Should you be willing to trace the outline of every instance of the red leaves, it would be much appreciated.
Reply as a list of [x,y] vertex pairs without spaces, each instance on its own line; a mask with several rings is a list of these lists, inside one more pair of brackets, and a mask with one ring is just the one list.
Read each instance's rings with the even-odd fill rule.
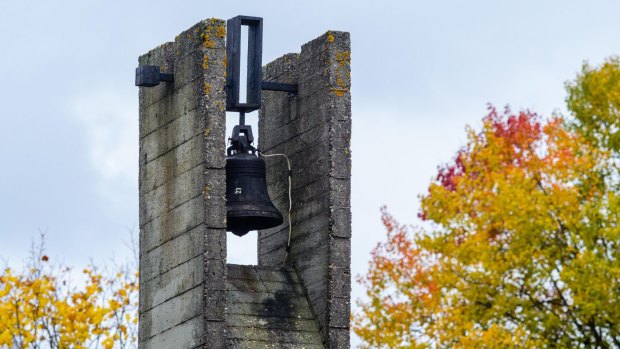
[[486,124],[490,125],[496,137],[503,139],[509,144],[521,148],[529,148],[530,145],[541,138],[542,133],[541,124],[537,114],[527,110],[521,111],[517,114],[512,114],[511,110],[507,106],[502,115],[498,114],[495,107],[489,105],[489,114],[483,119]]
[[463,150],[461,150],[455,159],[453,164],[440,168],[436,180],[447,190],[452,191],[456,191],[456,179],[461,176],[466,172],[466,168],[463,161]]
[[522,165],[532,153],[536,147],[536,143],[542,140],[543,134],[539,116],[537,114],[527,110],[521,111],[517,114],[513,114],[510,109],[506,107],[503,114],[499,114],[493,106],[489,106],[489,113],[483,120],[485,124],[484,131],[487,138],[487,143],[493,143],[500,147],[497,154],[505,164],[518,165]]
[[[501,158],[505,164],[521,164],[528,155],[535,149],[534,144],[542,139],[543,134],[539,116],[535,113],[525,110],[514,115],[507,106],[501,115],[494,106],[489,106],[489,113],[483,118],[484,128],[477,136],[481,142],[475,148],[466,147],[460,150],[452,163],[439,168],[436,180],[442,187],[449,191],[456,191],[459,177],[466,175],[467,171],[466,162],[475,160],[478,153],[493,145],[499,145]],[[420,213],[418,217],[425,219],[424,213]]]

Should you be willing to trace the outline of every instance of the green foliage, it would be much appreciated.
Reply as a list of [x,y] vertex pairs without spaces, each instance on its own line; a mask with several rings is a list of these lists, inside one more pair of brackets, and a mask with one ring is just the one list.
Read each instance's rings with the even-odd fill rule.
[[567,106],[575,118],[575,125],[586,137],[600,146],[616,152],[620,150],[620,60],[617,56],[608,59],[599,67],[593,67],[586,63],[582,66],[582,71],[575,80],[566,84],[568,93]]

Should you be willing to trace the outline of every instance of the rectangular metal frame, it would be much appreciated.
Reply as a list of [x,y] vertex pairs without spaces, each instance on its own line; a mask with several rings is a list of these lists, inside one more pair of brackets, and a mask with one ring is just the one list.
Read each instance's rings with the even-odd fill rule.
[[[226,77],[226,111],[249,112],[260,109],[261,103],[262,75],[262,18],[258,17],[242,16],[237,16],[227,21],[227,39],[226,52],[227,56]],[[247,87],[246,102],[241,104],[239,100],[240,92],[241,42],[241,26],[244,25],[248,27]]]

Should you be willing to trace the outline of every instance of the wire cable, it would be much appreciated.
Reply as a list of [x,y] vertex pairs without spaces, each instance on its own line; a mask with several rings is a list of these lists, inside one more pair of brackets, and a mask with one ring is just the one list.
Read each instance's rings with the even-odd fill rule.
[[286,263],[288,256],[290,252],[290,248],[292,232],[291,218],[292,204],[292,176],[291,163],[289,158],[284,154],[265,154],[259,150],[258,153],[263,157],[270,157],[281,156],[285,158],[287,162],[288,170],[288,197],[289,201],[288,216],[288,236],[286,249],[284,259],[282,265],[283,268]]

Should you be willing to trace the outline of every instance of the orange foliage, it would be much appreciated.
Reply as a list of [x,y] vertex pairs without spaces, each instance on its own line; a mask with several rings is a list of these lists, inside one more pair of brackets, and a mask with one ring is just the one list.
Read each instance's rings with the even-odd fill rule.
[[439,169],[439,174],[421,200],[420,216],[425,222],[424,226],[415,228],[401,225],[382,208],[382,219],[387,231],[387,240],[374,248],[368,274],[358,280],[367,288],[367,301],[359,303],[361,311],[353,316],[354,330],[371,348],[535,348],[620,347],[620,235],[620,178],[612,156],[607,150],[598,148],[559,116],[544,120],[528,110],[513,114],[508,108],[502,113],[491,107],[480,132],[469,131],[469,141],[450,164]]

